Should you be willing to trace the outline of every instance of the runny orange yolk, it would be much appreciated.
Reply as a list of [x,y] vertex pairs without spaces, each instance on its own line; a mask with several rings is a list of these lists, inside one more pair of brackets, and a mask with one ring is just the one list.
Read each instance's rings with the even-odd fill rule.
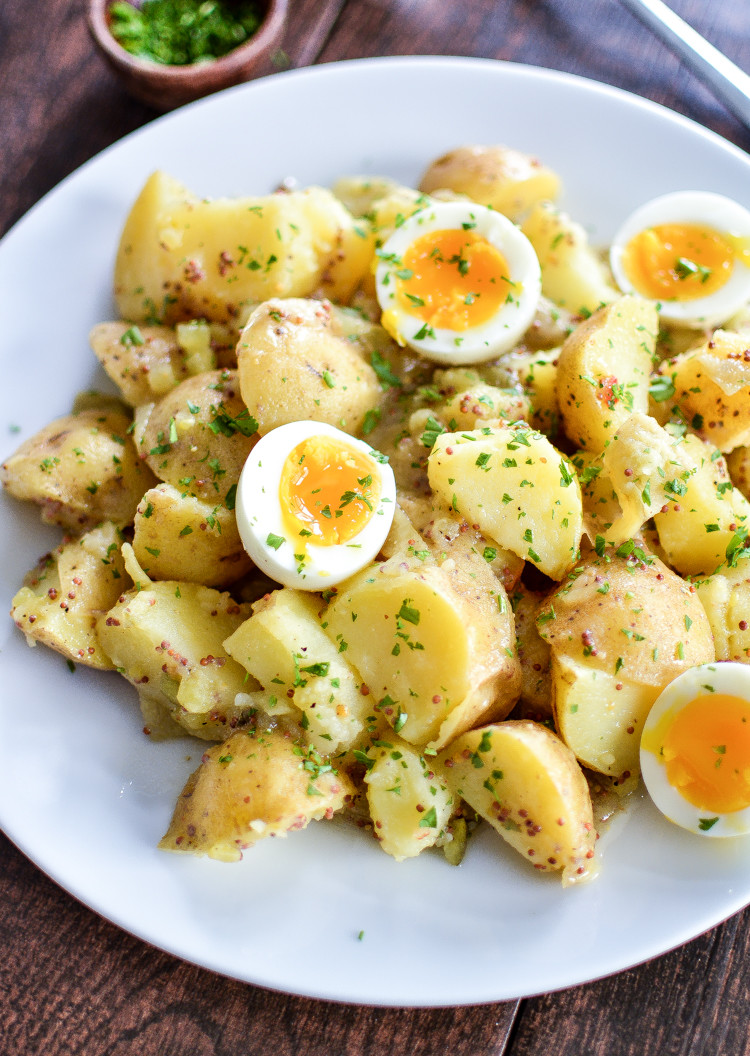
[[361,532],[376,510],[380,497],[380,481],[376,463],[368,455],[322,433],[303,440],[287,456],[282,469],[279,492],[282,515],[287,531],[295,537],[299,537],[301,547],[306,542],[327,546],[349,542]]
[[492,318],[518,286],[509,280],[509,268],[503,255],[486,239],[470,230],[447,229],[426,233],[413,241],[403,258],[403,266],[397,273],[399,284],[398,297],[403,308],[432,327],[461,331],[484,324]]
[[750,702],[734,696],[716,693],[699,696],[680,711],[662,738],[660,755],[665,763],[668,781],[684,798],[697,807],[716,813],[734,812],[750,806]]
[[642,231],[626,245],[623,256],[623,267],[631,283],[641,295],[659,300],[689,301],[705,297],[723,287],[731,276],[737,251],[729,238],[706,226],[676,223],[653,226]]

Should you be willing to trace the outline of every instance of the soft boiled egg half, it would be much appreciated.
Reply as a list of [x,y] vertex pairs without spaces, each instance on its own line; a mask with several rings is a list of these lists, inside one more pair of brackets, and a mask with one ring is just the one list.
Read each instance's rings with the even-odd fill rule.
[[393,472],[384,456],[359,440],[327,424],[311,421],[288,422],[264,435],[250,453],[239,478],[235,507],[238,529],[245,549],[258,567],[272,579],[284,585],[312,591],[327,589],[346,579],[375,558],[390,529],[396,506],[396,490]]
[[517,344],[534,319],[541,288],[540,264],[530,241],[508,218],[492,209],[469,202],[431,202],[403,221],[377,253],[379,261],[375,278],[383,325],[398,343],[412,348],[430,360],[455,365],[484,361],[496,357]]
[[623,291],[657,301],[662,318],[686,326],[715,326],[726,321],[750,300],[750,212],[731,199],[711,192],[681,191],[662,196],[645,203],[625,221],[614,238],[610,253],[610,263],[615,280]]
[[640,761],[645,785],[654,803],[668,819],[692,832],[713,837],[737,836],[750,833],[750,667],[741,663],[724,662],[698,666],[683,673],[667,686],[657,699],[644,725],[641,741]]

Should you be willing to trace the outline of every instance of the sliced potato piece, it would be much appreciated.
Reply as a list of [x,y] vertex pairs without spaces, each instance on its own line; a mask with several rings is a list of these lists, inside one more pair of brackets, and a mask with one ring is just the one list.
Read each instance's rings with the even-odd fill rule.
[[[330,604],[321,624],[331,639],[357,669],[373,697],[375,707],[408,743],[439,747],[486,717],[505,717],[513,707],[520,688],[520,672],[514,650],[513,615],[500,583],[494,598],[448,562],[443,568],[415,562],[416,568],[397,557],[383,565],[371,567],[345,583]],[[499,610],[498,597],[505,610]]]
[[711,629],[695,590],[655,557],[634,546],[629,558],[612,551],[591,554],[577,565],[568,579],[551,594],[536,619],[540,634],[550,646],[554,657],[563,657],[627,681],[661,688],[688,668],[714,660]]
[[713,576],[696,583],[698,595],[707,614],[714,637],[717,660],[750,663],[750,569],[745,558],[738,556],[737,564],[733,566],[728,564],[722,565]]
[[106,519],[121,527],[131,522],[142,493],[155,482],[148,468],[142,464],[128,436],[131,421],[123,412],[92,409],[57,419],[26,441],[0,467],[0,481],[14,497],[36,503],[41,508],[43,521],[61,526],[74,533],[87,531]]
[[139,697],[159,705],[183,730],[205,739],[224,739],[237,721],[247,721],[246,708],[236,706],[235,696],[261,687],[225,651],[222,644],[249,614],[249,606],[237,604],[229,595],[198,584],[167,581],[136,583],[136,589],[125,592],[107,614],[99,617],[97,631],[103,647],[115,665],[139,693]]
[[700,437],[713,444],[725,453],[750,442],[750,352],[747,336],[718,329],[705,343],[661,364],[659,373],[670,380],[675,391],[669,405],[678,408],[684,421],[690,423]]
[[649,380],[658,326],[658,317],[654,304],[634,296],[624,296],[598,310],[572,332],[558,353],[557,384],[559,410],[564,430],[570,441],[594,453],[600,453],[632,412],[648,413]]
[[223,502],[236,484],[247,457],[257,441],[257,424],[248,411],[240,396],[237,373],[230,370],[215,370],[186,379],[154,405],[141,408],[137,416],[136,440],[142,456],[158,478],[189,494],[195,495],[212,504]]
[[207,750],[199,767],[190,777],[177,802],[169,828],[159,845],[162,850],[201,855],[227,862],[240,860],[243,852],[261,839],[271,836],[284,836],[290,831],[305,828],[310,821],[332,817],[354,794],[354,787],[346,775],[338,772],[310,749],[296,744],[280,730],[237,731],[223,743]]
[[604,266],[590,244],[584,228],[549,202],[541,201],[536,204],[521,225],[521,229],[533,245],[540,262],[542,277],[542,293],[552,301],[576,315],[594,312],[601,306],[617,298],[620,294],[609,281]]
[[24,584],[12,600],[11,616],[30,644],[43,643],[74,662],[101,669],[111,669],[114,665],[100,643],[96,631],[96,620],[114,605],[120,594],[131,585],[120,552],[121,534],[114,524],[107,522],[76,539],[64,542],[40,561],[38,567],[25,577]]
[[370,766],[366,773],[367,798],[375,836],[384,851],[399,861],[414,857],[444,837],[453,810],[454,798],[443,779],[434,769],[434,760],[427,761],[411,746],[391,735],[369,751]]
[[521,422],[511,426],[490,428],[463,433],[444,433],[438,436],[428,460],[429,483],[446,505],[502,546],[532,563],[551,578],[560,579],[577,558],[582,529],[582,509],[580,489],[573,465],[543,436]]
[[582,765],[621,780],[640,772],[639,756],[640,738],[645,720],[662,687],[629,681],[620,676],[553,654],[552,675],[555,722],[560,735]]
[[151,579],[186,581],[217,587],[223,587],[238,580],[250,571],[252,564],[240,540],[234,512],[221,503],[212,504],[178,489],[169,484],[162,483],[146,492],[138,506],[134,522],[133,548],[138,562]]
[[244,322],[253,306],[271,297],[309,296],[318,290],[336,300],[346,301],[369,268],[370,243],[358,235],[353,217],[331,192],[319,187],[252,198],[202,200],[164,172],[156,172],[149,178],[125,222],[115,267],[115,295],[120,316],[136,322],[173,323],[184,319],[201,318],[223,322]]
[[476,729],[464,734],[439,756],[437,762],[450,788],[491,824],[507,842],[538,870],[561,872],[564,886],[585,880],[591,870],[596,836],[588,785],[571,751],[548,728],[528,720],[515,720]]
[[320,751],[329,754],[352,747],[362,736],[373,703],[360,692],[360,681],[350,665],[321,627],[319,611],[323,606],[319,598],[306,592],[285,588],[274,592],[253,605],[253,614],[224,643],[225,650],[256,679],[272,697],[274,706],[278,698],[290,704],[310,743]]

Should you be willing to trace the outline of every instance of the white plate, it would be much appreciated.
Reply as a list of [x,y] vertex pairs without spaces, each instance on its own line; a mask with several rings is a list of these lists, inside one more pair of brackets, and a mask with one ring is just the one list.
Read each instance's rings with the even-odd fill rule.
[[[0,628],[0,823],[13,841],[61,885],[99,913],[158,947],[232,977],[303,995],[396,1006],[480,1003],[565,987],[620,970],[685,942],[750,902],[750,841],[701,840],[667,825],[645,801],[604,843],[602,873],[594,884],[564,892],[553,877],[536,875],[488,830],[478,836],[458,870],[435,854],[397,865],[364,834],[335,825],[316,825],[285,840],[261,842],[238,866],[174,856],[156,850],[183,781],[201,754],[192,741],[155,745],[143,737],[135,693],[123,680],[78,668],[72,675],[61,657],[40,647],[32,652],[7,619]],[[347,172],[386,173],[413,183],[429,160],[459,143],[502,142],[538,155],[564,176],[566,206],[601,240],[609,238],[627,212],[650,196],[687,187],[723,192],[750,207],[750,159],[712,134],[663,109],[606,87],[569,76],[502,63],[447,59],[390,59],[337,64],[284,74],[216,96],[155,122],[90,162],[41,202],[0,244],[1,406],[2,454],[68,408],[75,393],[103,382],[86,344],[89,325],[111,316],[110,274],[120,226],[144,179],[160,166],[204,195],[264,193],[286,176],[324,184]],[[23,573],[58,536],[39,527],[36,514],[3,496],[0,571],[5,611]]]

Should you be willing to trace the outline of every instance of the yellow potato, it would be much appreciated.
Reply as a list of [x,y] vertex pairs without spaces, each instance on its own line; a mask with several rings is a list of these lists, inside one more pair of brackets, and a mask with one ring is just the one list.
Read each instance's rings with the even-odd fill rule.
[[725,454],[750,442],[750,350],[745,336],[718,329],[704,344],[662,363],[658,371],[665,379],[669,379],[675,391],[669,402],[679,410],[684,421],[688,422],[701,438],[710,442]]
[[171,323],[190,318],[204,318],[221,322],[244,322],[253,306],[272,297],[303,297],[318,292],[344,303],[359,284],[369,265],[371,248],[345,207],[328,190],[316,188],[249,198],[207,200],[198,198],[172,177],[157,171],[148,180],[124,224],[115,267],[115,294],[119,315],[134,322]]
[[319,611],[323,604],[317,595],[285,588],[275,591],[255,604],[252,615],[224,643],[225,650],[255,678],[273,698],[268,710],[277,713],[277,699],[289,704],[309,743],[319,751],[328,754],[350,748],[361,739],[372,704],[360,691],[361,683],[350,665],[321,627]]
[[515,720],[472,730],[459,738],[437,760],[450,788],[491,824],[508,843],[538,870],[561,872],[563,887],[581,881],[590,873],[596,838],[588,786],[581,770],[569,749],[546,727],[527,720]]
[[244,851],[263,838],[285,836],[288,832],[305,828],[310,821],[329,818],[354,796],[354,787],[349,779],[309,748],[296,744],[280,730],[237,731],[222,744],[207,750],[199,767],[190,777],[178,800],[169,828],[159,845],[163,850],[206,856],[227,862],[240,860]]
[[560,188],[559,176],[535,158],[512,148],[501,146],[468,146],[455,149],[432,162],[419,183],[420,190],[429,194],[444,188],[467,196],[474,201],[494,208],[516,222],[538,201],[556,199]]
[[497,543],[532,563],[551,578],[560,579],[577,558],[582,529],[582,510],[580,490],[573,466],[544,436],[522,423],[512,426],[502,426],[461,433],[444,433],[438,436],[428,460],[429,483],[446,505]]
[[241,399],[236,371],[216,370],[188,378],[164,396],[158,403],[141,408],[137,416],[135,436],[140,453],[157,477],[176,488],[212,504],[231,503],[233,492],[246,459],[257,440],[257,424]]
[[240,337],[237,348],[239,382],[243,400],[263,435],[281,425],[300,420],[322,421],[352,433],[360,432],[368,413],[374,413],[379,404],[381,391],[375,370],[364,358],[355,328],[355,341],[349,340],[350,320],[335,312],[328,301],[290,300],[269,300],[254,311]]
[[505,717],[514,705],[520,689],[520,672],[514,648],[512,613],[500,583],[494,599],[448,561],[441,568],[416,561],[411,565],[397,557],[383,565],[370,567],[341,586],[323,617],[322,627],[335,645],[355,667],[371,693],[374,707],[408,743],[439,747],[483,719]]
[[714,637],[717,660],[750,663],[750,570],[747,566],[747,559],[739,554],[735,554],[736,564],[723,564],[715,574],[696,583],[698,596],[707,614]]
[[96,625],[98,618],[113,606],[122,592],[131,586],[120,552],[121,534],[114,524],[106,522],[77,539],[65,541],[51,553],[42,558],[37,567],[25,577],[23,586],[14,597],[11,606],[11,616],[30,644],[42,643],[59,652],[71,661],[100,669],[110,669],[114,666],[98,639]]
[[61,526],[74,533],[86,531],[107,519],[121,527],[131,522],[142,493],[155,482],[153,475],[141,462],[129,437],[130,419],[120,411],[90,409],[55,420],[20,446],[0,467],[0,480],[10,494],[17,498],[34,502],[41,507],[43,521]]
[[237,604],[229,595],[198,584],[168,581],[143,582],[135,571],[135,589],[124,592],[114,606],[97,620],[97,633],[103,648],[127,680],[137,689],[140,699],[168,715],[185,731],[208,740],[224,739],[238,721],[247,721],[242,706],[236,707],[236,695],[260,688],[224,650],[223,643],[249,614],[249,606]]
[[601,261],[590,245],[584,228],[549,202],[537,202],[520,227],[534,247],[541,266],[542,292],[548,299],[575,315],[588,314],[618,297],[620,292],[610,283]]
[[414,857],[445,837],[447,827],[453,811],[454,798],[441,776],[434,771],[434,759],[427,759],[411,746],[390,733],[367,753],[368,767],[364,778],[367,788],[367,799],[375,837],[384,851],[399,861]]
[[647,413],[649,378],[658,324],[656,309],[652,303],[633,296],[625,296],[602,308],[575,329],[559,351],[556,379],[559,409],[564,431],[571,442],[594,453],[601,452],[630,414],[636,412]]
[[620,784],[640,772],[640,739],[645,720],[662,687],[635,682],[562,656],[554,656],[552,662],[552,676],[555,724],[560,735],[583,766],[616,779]]
[[138,506],[134,521],[133,549],[137,560],[151,579],[188,581],[214,587],[223,587],[235,582],[248,573],[253,566],[240,540],[234,512],[221,503],[211,504],[169,484],[162,483],[146,492]]
[[655,557],[629,543],[630,556],[607,550],[584,559],[543,605],[536,619],[540,635],[550,646],[552,658],[552,698],[557,730],[582,764],[615,777],[638,772],[638,744],[643,722],[658,693],[685,669],[716,659],[709,621],[694,589]]

